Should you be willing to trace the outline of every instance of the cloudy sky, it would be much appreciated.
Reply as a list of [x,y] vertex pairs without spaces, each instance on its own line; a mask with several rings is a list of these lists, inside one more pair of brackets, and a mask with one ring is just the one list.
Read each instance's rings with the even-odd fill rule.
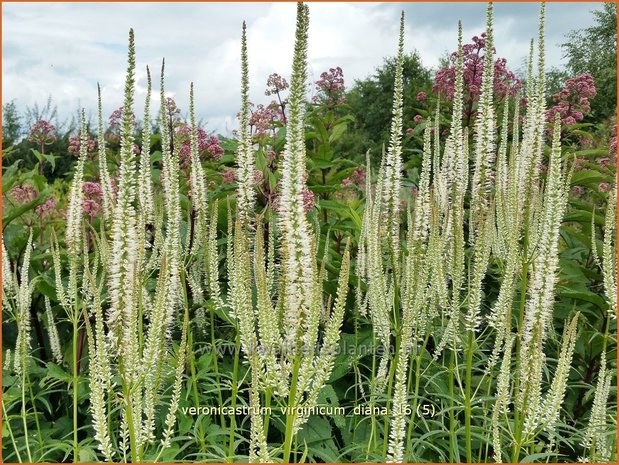
[[[141,114],[146,85],[145,68],[148,64],[156,76],[162,57],[166,59],[167,89],[183,110],[187,109],[189,82],[195,82],[198,115],[211,131],[227,134],[236,126],[235,116],[239,107],[240,60],[239,56],[241,22],[246,20],[248,29],[251,100],[256,103],[268,103],[263,91],[268,75],[276,71],[288,79],[292,55],[296,6],[292,3],[19,3],[2,4],[2,94],[4,103],[14,98],[19,109],[45,102],[51,94],[61,117],[72,116],[81,105],[92,115],[96,114],[96,84],[101,83],[106,116],[121,105],[128,31],[132,26],[135,30],[137,61],[137,114]],[[482,3],[445,3],[310,3],[310,39],[309,46],[310,78],[315,81],[321,72],[329,67],[342,66],[347,84],[371,74],[384,58],[393,55],[396,48],[400,10],[406,13],[406,51],[417,50],[426,66],[436,68],[439,58],[456,48],[457,20],[462,19],[465,41],[484,30],[486,4]],[[507,58],[510,69],[522,69],[531,38],[537,35],[538,3],[500,3],[494,5],[497,55]],[[592,10],[601,8],[597,3],[547,3],[546,25],[547,65],[561,67],[562,61],[561,44],[567,31],[593,24]]]

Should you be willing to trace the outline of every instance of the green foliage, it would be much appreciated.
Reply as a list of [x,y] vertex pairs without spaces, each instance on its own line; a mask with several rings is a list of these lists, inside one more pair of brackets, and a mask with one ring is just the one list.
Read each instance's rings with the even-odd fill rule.
[[[395,58],[386,58],[383,65],[375,70],[373,75],[365,79],[356,81],[347,94],[347,103],[350,108],[350,113],[354,118],[353,130],[342,140],[339,146],[341,151],[352,154],[356,160],[363,162],[367,150],[371,149],[376,158],[381,152],[382,145],[388,143],[389,129],[389,124],[391,120],[391,102],[393,98],[396,63]],[[429,92],[432,83],[430,70],[424,67],[417,52],[404,55],[403,68],[403,85],[404,104],[403,113],[405,121],[405,128],[412,126],[412,119],[419,111],[420,104],[416,98],[419,91]]]
[[615,116],[617,109],[617,4],[610,2],[604,2],[599,9],[594,11],[595,22],[593,26],[578,30],[574,30],[567,35],[567,41],[562,44],[567,62],[567,68],[572,75],[586,73],[591,74],[594,78],[597,90],[597,96],[592,102],[592,116],[597,122]]

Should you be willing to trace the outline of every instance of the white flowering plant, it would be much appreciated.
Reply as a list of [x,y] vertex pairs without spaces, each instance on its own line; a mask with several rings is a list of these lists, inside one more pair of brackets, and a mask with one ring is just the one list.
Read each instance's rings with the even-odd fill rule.
[[[199,90],[189,85],[189,110],[186,119],[165,90],[165,62],[160,66],[158,111],[153,109],[153,79],[147,67],[142,123],[137,125],[135,33],[130,31],[123,105],[105,127],[99,88],[97,123],[93,132],[82,109],[78,136],[72,141],[77,157],[62,205],[67,213],[51,222],[45,179],[12,166],[2,173],[9,208],[4,213],[2,258],[3,344],[3,459],[8,462],[379,462],[611,462],[616,460],[617,191],[612,162],[595,169],[591,161],[608,149],[576,147],[565,104],[572,94],[558,95],[549,109],[545,64],[545,6],[541,4],[538,37],[531,44],[526,78],[521,89],[491,52],[479,57],[479,87],[474,93],[466,81],[471,49],[464,44],[461,24],[451,71],[437,74],[438,83],[450,81],[449,99],[439,93],[432,101],[421,88],[416,97],[428,105],[418,129],[407,131],[405,16],[401,14],[390,98],[382,103],[390,113],[389,137],[380,153],[339,154],[357,121],[349,112],[342,68],[322,72],[311,97],[307,96],[310,8],[298,3],[290,82],[276,73],[268,77],[266,95],[274,97],[274,105],[253,108],[249,99],[251,36],[244,22],[240,32],[240,123],[233,140],[209,135],[197,120],[195,104]],[[486,28],[478,49],[494,50],[494,4],[487,6]],[[565,84],[588,94],[594,95],[587,78]],[[586,195],[573,189],[591,184],[602,186]]]

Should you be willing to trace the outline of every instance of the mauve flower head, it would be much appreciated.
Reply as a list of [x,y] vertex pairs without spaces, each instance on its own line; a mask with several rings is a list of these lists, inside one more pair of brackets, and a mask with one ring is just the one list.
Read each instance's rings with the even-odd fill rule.
[[101,186],[100,184],[92,181],[88,181],[83,183],[82,190],[85,195],[92,200],[101,201],[103,200],[103,196]]
[[315,82],[318,93],[313,97],[313,101],[317,103],[323,103],[329,105],[337,105],[345,103],[345,83],[342,68],[338,66],[322,73],[319,80]]
[[31,128],[28,136],[28,140],[39,145],[39,146],[53,143],[56,139],[55,132],[56,128],[52,124],[45,120],[41,119],[34,123],[34,124]]
[[[117,109],[113,111],[109,118],[109,122],[110,130],[119,129],[121,125],[124,111],[122,106]],[[134,114],[132,112],[132,125],[134,128],[138,125]]]
[[342,180],[341,185],[343,187],[347,187],[353,185],[353,182],[349,177]]
[[582,186],[576,185],[577,186],[573,186],[571,190],[573,196],[578,197],[582,194],[584,190]]
[[257,185],[261,185],[264,181],[264,175],[263,171],[257,169],[255,170],[254,171],[254,183]]
[[173,123],[180,119],[181,110],[180,109],[177,105],[174,99],[170,97],[166,97],[166,106],[168,114],[169,121]]
[[609,147],[609,151],[610,155],[615,154],[616,157],[617,151],[617,126],[616,124],[612,127],[611,134],[612,136],[610,142]]
[[[183,170],[188,170],[191,164],[191,127],[185,124],[180,124],[175,129],[175,143],[178,147],[179,163]],[[220,160],[224,150],[219,144],[219,139],[215,136],[209,136],[207,132],[202,128],[197,128],[197,144],[200,157],[204,159],[208,158],[216,161]]]
[[89,217],[91,222],[100,212],[101,210],[101,204],[91,199],[84,199],[82,207],[82,211],[84,215]]
[[613,161],[612,159],[608,157],[603,157],[605,158],[601,158],[598,160],[598,164],[603,168],[608,168],[611,166],[613,166]]
[[598,191],[602,193],[607,192],[610,190],[610,184],[608,183],[600,183],[598,186]]
[[413,132],[414,131],[413,128],[409,127],[406,130],[406,135],[411,135]]
[[425,102],[425,101],[427,97],[426,93],[422,91],[420,91],[417,95],[416,97],[417,101],[421,102]]
[[314,207],[315,203],[315,197],[312,191],[310,190],[306,187],[303,192],[303,204],[305,212],[308,213]]
[[268,149],[266,156],[269,161],[269,162],[273,162],[276,158],[277,157],[277,153],[274,150],[270,149],[269,151]]
[[365,185],[367,174],[365,170],[362,166],[358,166],[353,172],[350,177],[350,178],[357,186],[361,188],[365,186]]
[[[81,142],[79,135],[76,135],[69,138],[68,152],[74,156],[79,158]],[[94,152],[96,147],[96,143],[90,136],[88,133],[87,150],[87,155],[90,157]]]
[[211,135],[207,142],[207,151],[210,155],[213,160],[220,161],[222,156],[224,153],[224,149],[220,146],[219,142],[218,137]]
[[222,183],[225,184],[229,184],[235,181],[235,178],[236,174],[234,169],[230,168],[224,168],[224,169],[221,175],[222,177]]
[[[465,94],[465,99],[472,103],[478,100],[480,95],[484,62],[486,52],[486,32],[478,36],[474,36],[471,43],[463,45],[463,75]],[[493,84],[495,97],[500,100],[508,96],[515,96],[522,87],[521,82],[514,73],[507,69],[507,61],[503,58],[497,58],[494,63],[494,80]],[[436,75],[433,90],[445,95],[448,100],[452,100],[454,95],[455,87],[457,52],[453,52],[450,57],[449,66],[438,71]],[[496,52],[493,48],[492,53]]]
[[579,140],[579,145],[583,148],[591,148],[593,145],[593,141],[588,137],[580,137]]
[[289,85],[285,78],[276,73],[274,73],[268,76],[267,83],[267,89],[264,94],[268,96],[271,95],[276,94],[289,88]]
[[40,205],[35,208],[35,212],[41,219],[47,215],[51,215],[56,208],[57,204],[55,197],[50,197],[47,201]]
[[84,215],[89,217],[91,222],[94,217],[98,216],[101,211],[101,207],[103,199],[102,189],[100,184],[92,181],[88,181],[83,183],[82,189],[84,196],[84,202],[82,207],[82,211]]
[[273,130],[278,127],[284,124],[284,116],[281,108],[277,102],[273,101],[268,105],[258,104],[250,117],[250,126],[255,127],[255,136],[259,137],[265,135],[269,130]]
[[419,122],[423,121],[423,117],[420,115],[415,115],[413,119],[415,123],[421,123]]
[[26,184],[19,186],[13,187],[10,192],[11,195],[15,202],[21,204],[25,204],[31,202],[37,198],[39,194],[37,190],[31,185]]
[[567,80],[563,89],[552,96],[553,101],[557,103],[546,111],[546,117],[549,122],[553,122],[556,114],[559,114],[563,124],[569,126],[573,125],[584,119],[584,115],[590,113],[591,109],[589,99],[596,97],[596,90],[595,83],[592,76],[588,74],[583,74],[571,78]]

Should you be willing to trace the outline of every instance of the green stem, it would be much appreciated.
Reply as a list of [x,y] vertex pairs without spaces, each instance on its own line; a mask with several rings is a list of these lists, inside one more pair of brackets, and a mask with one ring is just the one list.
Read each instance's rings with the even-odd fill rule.
[[465,427],[466,449],[467,462],[472,463],[471,429],[471,392],[472,370],[473,347],[474,337],[473,331],[468,331],[468,337],[466,357],[465,391],[465,401],[464,405],[465,415]]
[[27,366],[26,365],[27,357],[22,357],[22,384],[21,388],[22,399],[21,406],[22,418],[24,430],[24,436],[27,453],[29,462],[33,462],[30,449],[29,443],[27,423],[27,414],[25,406],[25,386]]
[[[190,328],[188,335],[189,359],[189,364],[191,376],[192,392],[196,409],[200,408],[200,400],[197,388],[197,378],[195,364],[195,357],[193,349],[193,333]],[[206,453],[206,446],[202,418],[198,419],[198,432],[200,444],[200,450],[202,453]]]
[[[216,346],[215,329],[215,317],[214,319],[215,311],[214,304],[210,306],[210,326],[211,346],[213,365],[217,386],[217,393],[219,405],[223,405],[223,399],[221,390],[221,386],[219,370],[218,365],[218,355]],[[226,424],[225,417],[223,413],[221,413],[220,418],[222,429],[226,429]]]
[[[399,357],[400,346],[401,342],[401,336],[399,332],[396,335],[395,352],[393,360],[390,368],[388,388],[387,389],[387,399],[386,406],[387,412],[389,412],[392,397],[393,383],[396,373],[397,361]],[[387,414],[384,419],[384,431],[383,448],[382,455],[383,453],[383,458],[387,458],[387,454],[389,439],[389,431],[388,431],[390,415]]]
[[454,453],[456,444],[455,437],[455,427],[454,404],[454,380],[455,358],[455,353],[452,349],[450,352],[449,375],[449,406],[450,404],[449,413],[449,427],[450,435],[449,460],[452,464],[455,460],[455,453]]
[[[525,257],[522,269],[522,274],[521,291],[519,313],[517,331],[520,336],[524,320],[524,316],[526,303],[526,294],[528,283],[528,268],[529,264],[527,258]],[[514,408],[514,439],[512,453],[512,462],[517,463],[519,459],[521,444],[522,427],[523,427],[519,408]],[[521,362],[520,357],[520,337],[516,337],[516,375],[519,371]],[[518,396],[520,380],[517,374],[514,378],[514,394]],[[526,244],[527,240],[525,235],[525,252],[527,246]]]
[[284,463],[290,463],[290,458],[292,442],[294,437],[293,430],[294,421],[296,416],[296,407],[295,403],[296,399],[296,392],[298,377],[298,373],[301,362],[301,355],[296,355],[293,363],[292,376],[289,398],[288,407],[286,411],[286,424],[284,445],[283,458]]
[[2,411],[5,418],[5,423],[4,423],[7,427],[8,432],[14,449],[17,456],[18,462],[22,463],[22,460],[17,446],[15,440],[10,424],[9,419],[5,405],[3,399],[2,401]]
[[[240,331],[237,330],[237,333],[235,347],[235,353],[232,386],[232,399],[231,399],[233,411],[236,406],[238,389],[238,368],[239,364],[240,342]],[[230,418],[229,441],[229,447],[227,460],[230,464],[233,460],[235,448],[234,435],[236,427],[235,418],[233,414]]]
[[74,463],[79,462],[78,429],[78,385],[79,381],[78,376],[78,357],[77,353],[78,349],[78,334],[79,318],[78,313],[76,310],[72,319],[73,327],[73,371],[72,381],[73,391],[73,459]]
[[135,433],[133,417],[133,408],[131,398],[131,391],[127,383],[123,381],[123,393],[126,404],[126,408],[127,422],[129,430],[130,445],[131,453],[131,459],[133,463],[139,462],[137,454],[136,436]]
[[27,378],[32,405],[38,437],[39,447],[40,451],[44,450],[43,449],[43,439],[41,431],[40,424],[38,417],[38,412],[36,408],[35,398],[33,393],[31,380],[28,375]]

